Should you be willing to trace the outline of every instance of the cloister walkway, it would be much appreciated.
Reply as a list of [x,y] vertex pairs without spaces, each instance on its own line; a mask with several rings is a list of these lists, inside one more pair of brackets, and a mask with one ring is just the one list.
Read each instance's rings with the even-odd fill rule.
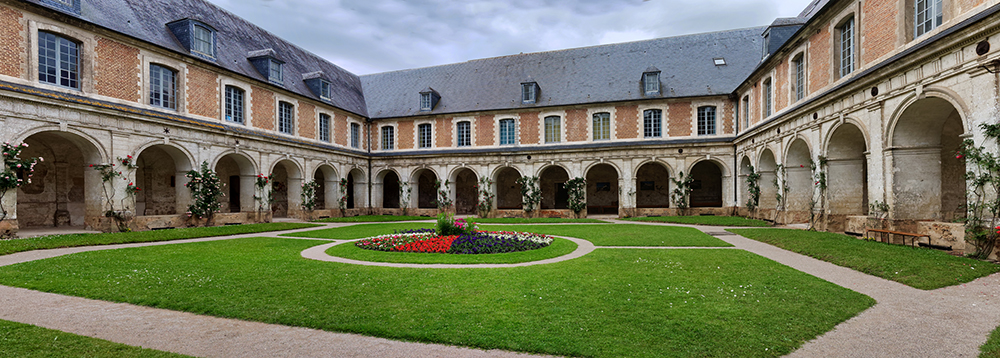
[[[221,318],[120,303],[115,303],[47,293],[0,285],[0,319],[15,321],[130,345],[196,356],[217,357],[524,357],[532,355],[496,350],[488,351],[442,345],[406,342],[303,328]],[[1000,324],[1000,273],[965,284],[929,291],[920,290],[804,256],[727,232],[721,227],[649,223],[649,225],[665,225],[693,227],[734,245],[736,249],[746,250],[823,279],[874,298],[877,304],[805,345],[789,356],[797,357],[974,357],[990,332]],[[286,231],[160,242],[30,251],[0,257],[1,266],[87,251],[264,236],[317,229],[310,228]],[[573,254],[581,255],[595,248],[587,243]],[[331,227],[351,224],[327,224]],[[309,258],[309,249],[302,254]]]

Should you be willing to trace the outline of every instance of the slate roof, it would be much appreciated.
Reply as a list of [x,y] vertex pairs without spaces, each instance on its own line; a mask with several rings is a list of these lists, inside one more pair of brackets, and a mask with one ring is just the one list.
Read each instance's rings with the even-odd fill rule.
[[79,15],[47,4],[45,0],[21,0],[50,8],[129,36],[184,54],[190,54],[165,25],[179,19],[191,18],[203,22],[216,29],[216,61],[203,61],[266,83],[268,79],[255,69],[248,59],[248,52],[272,48],[276,53],[276,57],[285,62],[283,68],[284,88],[309,98],[320,100],[303,82],[303,74],[320,71],[324,73],[323,78],[331,83],[333,92],[331,102],[333,106],[363,116],[367,116],[360,78],[355,75],[215,5],[203,0],[81,0],[81,11]]
[[[489,58],[453,64],[361,76],[369,117],[374,118],[388,118],[428,114],[457,113],[486,110],[502,110],[647,99],[731,94],[757,66],[761,58],[762,33],[766,26],[590,47]],[[651,66],[660,69],[661,95],[652,97],[644,95],[641,79],[643,72]],[[442,97],[433,111],[420,112],[418,92],[427,87],[434,88]],[[537,83],[540,89],[539,97],[535,104],[521,104],[520,84],[529,80]],[[726,66],[715,66],[713,58],[725,58]]]

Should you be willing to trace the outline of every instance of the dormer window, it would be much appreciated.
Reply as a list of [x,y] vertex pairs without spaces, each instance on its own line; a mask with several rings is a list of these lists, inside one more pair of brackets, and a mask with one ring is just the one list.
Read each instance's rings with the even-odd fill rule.
[[310,90],[322,100],[327,101],[331,101],[332,97],[332,86],[330,82],[323,79],[324,73],[320,71],[303,74],[303,81]]
[[420,111],[431,111],[436,106],[440,99],[440,95],[433,89],[429,87],[419,92],[419,99]]
[[329,101],[332,97],[331,94],[331,85],[329,82],[325,81],[321,81],[320,84],[321,89],[320,94],[321,99]]
[[210,26],[197,20],[186,18],[187,19],[178,20],[167,24],[168,29],[172,32],[175,37],[191,54],[204,59],[214,61],[216,58],[216,40],[215,35],[216,31]]
[[268,80],[275,83],[279,83],[279,84],[283,82],[282,63],[272,58],[269,65],[269,73]]
[[660,84],[659,77],[660,71],[654,67],[650,67],[643,73],[642,82],[643,87],[645,95],[660,95]]
[[248,58],[261,75],[265,76],[269,82],[280,86],[284,86],[283,71],[283,67],[284,61],[277,58],[276,52],[272,49],[263,49],[265,50],[252,51],[248,53]]
[[41,2],[46,4],[51,5],[64,10],[69,11],[78,15],[81,13],[80,0],[42,0]]
[[521,84],[522,103],[527,104],[531,104],[536,103],[537,99],[538,92],[538,86],[536,82],[526,82]]

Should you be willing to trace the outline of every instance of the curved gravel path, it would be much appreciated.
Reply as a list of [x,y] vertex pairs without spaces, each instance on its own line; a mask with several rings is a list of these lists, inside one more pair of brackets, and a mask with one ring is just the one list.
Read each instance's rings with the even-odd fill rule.
[[[0,318],[141,347],[207,357],[474,357],[526,357],[532,355],[496,350],[488,351],[432,344],[393,341],[386,339],[206,316],[147,307],[52,294],[0,285]],[[1000,273],[965,284],[929,291],[920,290],[801,255],[727,232],[723,228],[692,225],[613,221],[621,223],[693,227],[734,245],[733,249],[746,250],[871,297],[877,301],[876,305],[804,345],[788,356],[795,357],[975,357],[990,332],[1000,324]],[[277,235],[277,232],[160,242],[33,251],[0,256],[0,266],[87,251]],[[580,246],[572,254],[537,262],[507,265],[416,265],[420,267],[452,268],[457,266],[490,267],[524,266],[563,261],[584,255],[597,248],[615,249],[611,247],[595,247],[588,241],[569,238]],[[346,241],[336,241],[303,251],[303,257],[332,261],[345,262],[325,254],[326,248]],[[355,262],[350,263],[405,267],[410,264]],[[310,228],[280,232],[285,233],[316,229]],[[328,228],[352,224],[329,224]]]

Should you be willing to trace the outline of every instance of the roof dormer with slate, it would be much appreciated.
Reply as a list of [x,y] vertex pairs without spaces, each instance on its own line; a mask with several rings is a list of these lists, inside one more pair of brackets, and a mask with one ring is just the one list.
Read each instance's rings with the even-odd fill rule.
[[326,74],[322,71],[313,72],[302,74],[303,81],[313,94],[322,100],[327,102],[331,101],[332,95],[332,90],[331,83],[322,77]]
[[247,58],[264,78],[269,82],[276,85],[284,87],[284,73],[283,69],[285,62],[278,58],[276,53],[272,48],[262,50],[252,51],[247,54]]
[[428,87],[427,88],[419,92],[419,105],[420,111],[432,111],[437,105],[441,98],[440,94],[432,88]]
[[189,18],[186,18],[165,24],[181,45],[189,51],[191,55],[207,60],[212,61],[216,61],[216,32],[215,28],[201,21]]

